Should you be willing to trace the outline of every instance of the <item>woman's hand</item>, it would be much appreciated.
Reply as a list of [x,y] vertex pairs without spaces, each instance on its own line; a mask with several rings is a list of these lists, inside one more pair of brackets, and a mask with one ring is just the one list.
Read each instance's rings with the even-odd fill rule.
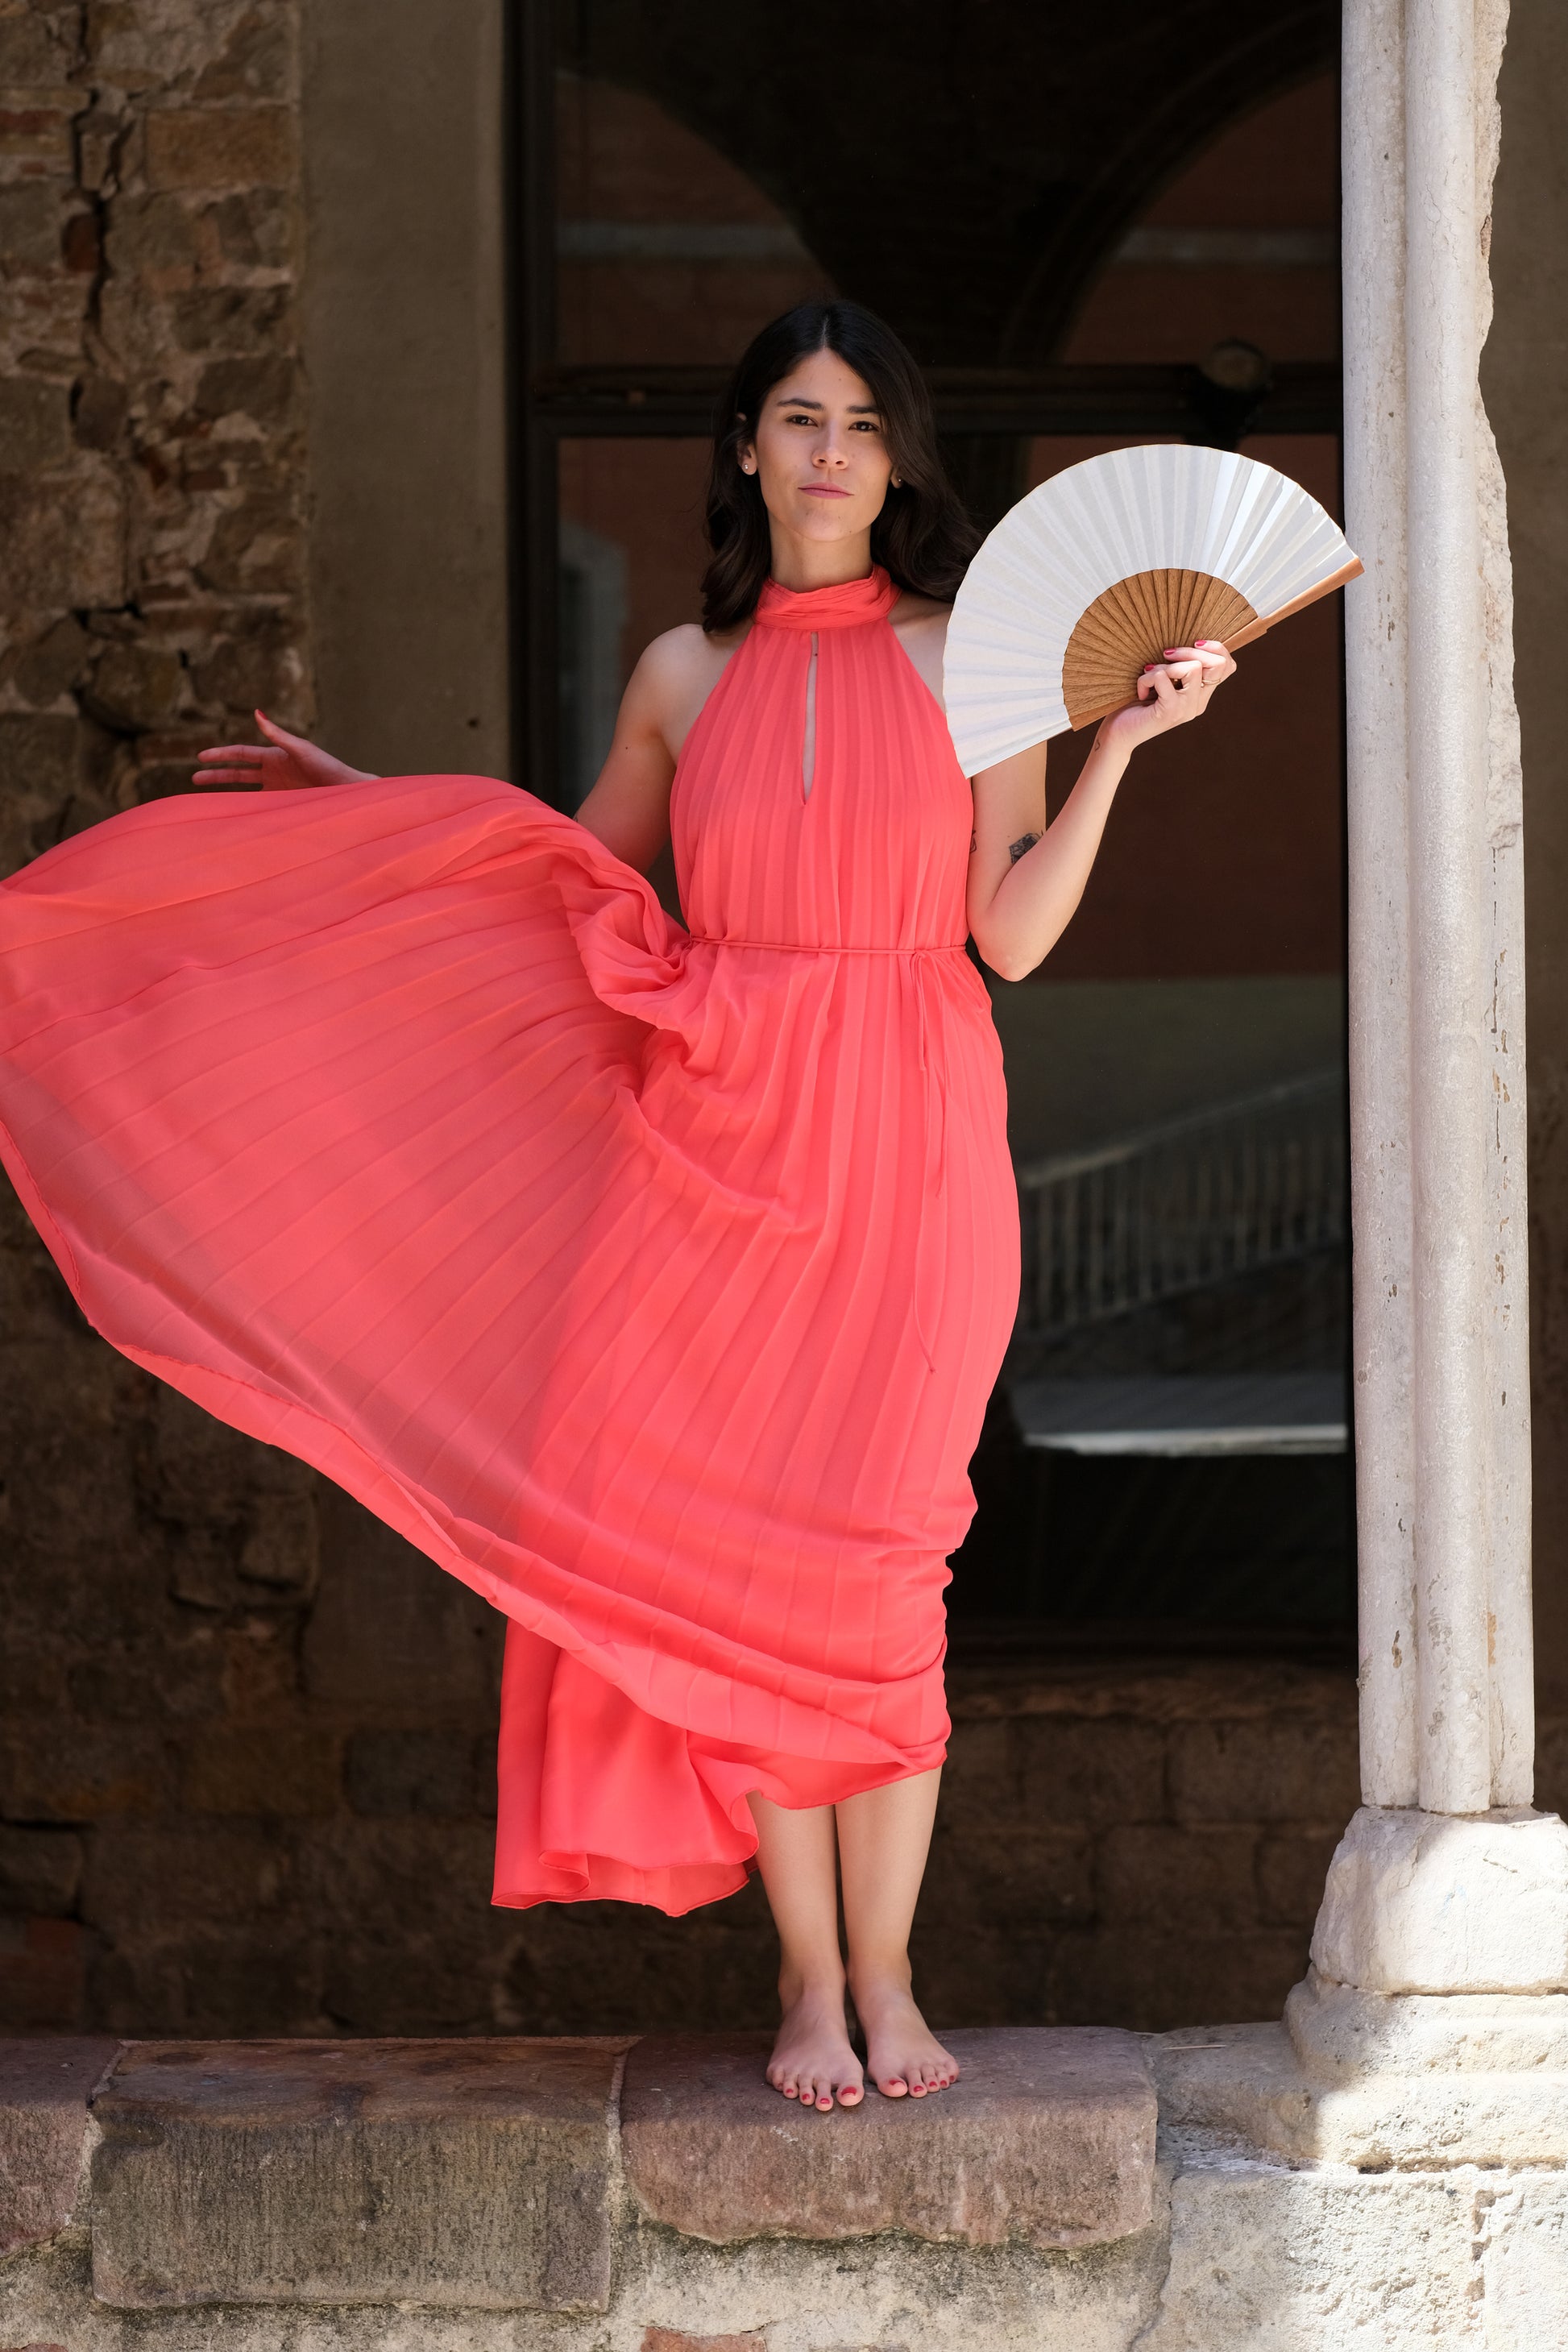
[[223,745],[202,751],[192,782],[198,786],[259,786],[264,790],[299,789],[374,780],[371,772],[354,770],[307,740],[285,731],[258,710],[255,714],[258,726],[268,740],[266,745]]
[[1195,646],[1167,649],[1163,662],[1147,664],[1137,686],[1138,702],[1102,722],[1099,740],[1112,744],[1123,753],[1202,715],[1215,689],[1236,672],[1236,659],[1216,641],[1200,641]]

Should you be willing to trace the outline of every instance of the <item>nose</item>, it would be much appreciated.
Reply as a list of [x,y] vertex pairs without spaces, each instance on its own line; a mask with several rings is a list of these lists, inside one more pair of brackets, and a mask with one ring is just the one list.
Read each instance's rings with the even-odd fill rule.
[[828,425],[813,456],[814,466],[828,469],[841,469],[847,465],[847,454],[839,438],[837,427]]

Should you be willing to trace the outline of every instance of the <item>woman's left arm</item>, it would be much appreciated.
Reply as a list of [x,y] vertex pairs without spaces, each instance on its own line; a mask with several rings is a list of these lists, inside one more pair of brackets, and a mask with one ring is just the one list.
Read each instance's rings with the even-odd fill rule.
[[1236,663],[1221,646],[1209,642],[1169,651],[1162,663],[1148,666],[1139,683],[1137,703],[1100,722],[1092,750],[1066,803],[1047,827],[1045,793],[1046,746],[1041,744],[973,777],[975,817],[967,897],[969,928],[982,959],[1002,978],[1019,981],[1037,966],[1058,940],[1081,899],[1118,785],[1137,746],[1201,716],[1216,687],[1235,672]]

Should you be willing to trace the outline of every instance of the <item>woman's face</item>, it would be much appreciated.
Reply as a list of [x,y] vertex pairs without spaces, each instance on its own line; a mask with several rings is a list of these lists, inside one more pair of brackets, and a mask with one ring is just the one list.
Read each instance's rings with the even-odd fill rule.
[[757,473],[765,507],[774,524],[795,537],[819,544],[868,535],[886,499],[892,467],[880,417],[868,387],[837,354],[824,349],[800,361],[767,394],[752,441],[739,452],[743,468]]

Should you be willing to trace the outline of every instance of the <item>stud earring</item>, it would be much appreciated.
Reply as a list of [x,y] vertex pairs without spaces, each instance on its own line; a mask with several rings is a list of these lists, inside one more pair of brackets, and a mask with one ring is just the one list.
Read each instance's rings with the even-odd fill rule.
[[902,478],[895,471],[890,478],[890,488],[899,488],[902,487]]

